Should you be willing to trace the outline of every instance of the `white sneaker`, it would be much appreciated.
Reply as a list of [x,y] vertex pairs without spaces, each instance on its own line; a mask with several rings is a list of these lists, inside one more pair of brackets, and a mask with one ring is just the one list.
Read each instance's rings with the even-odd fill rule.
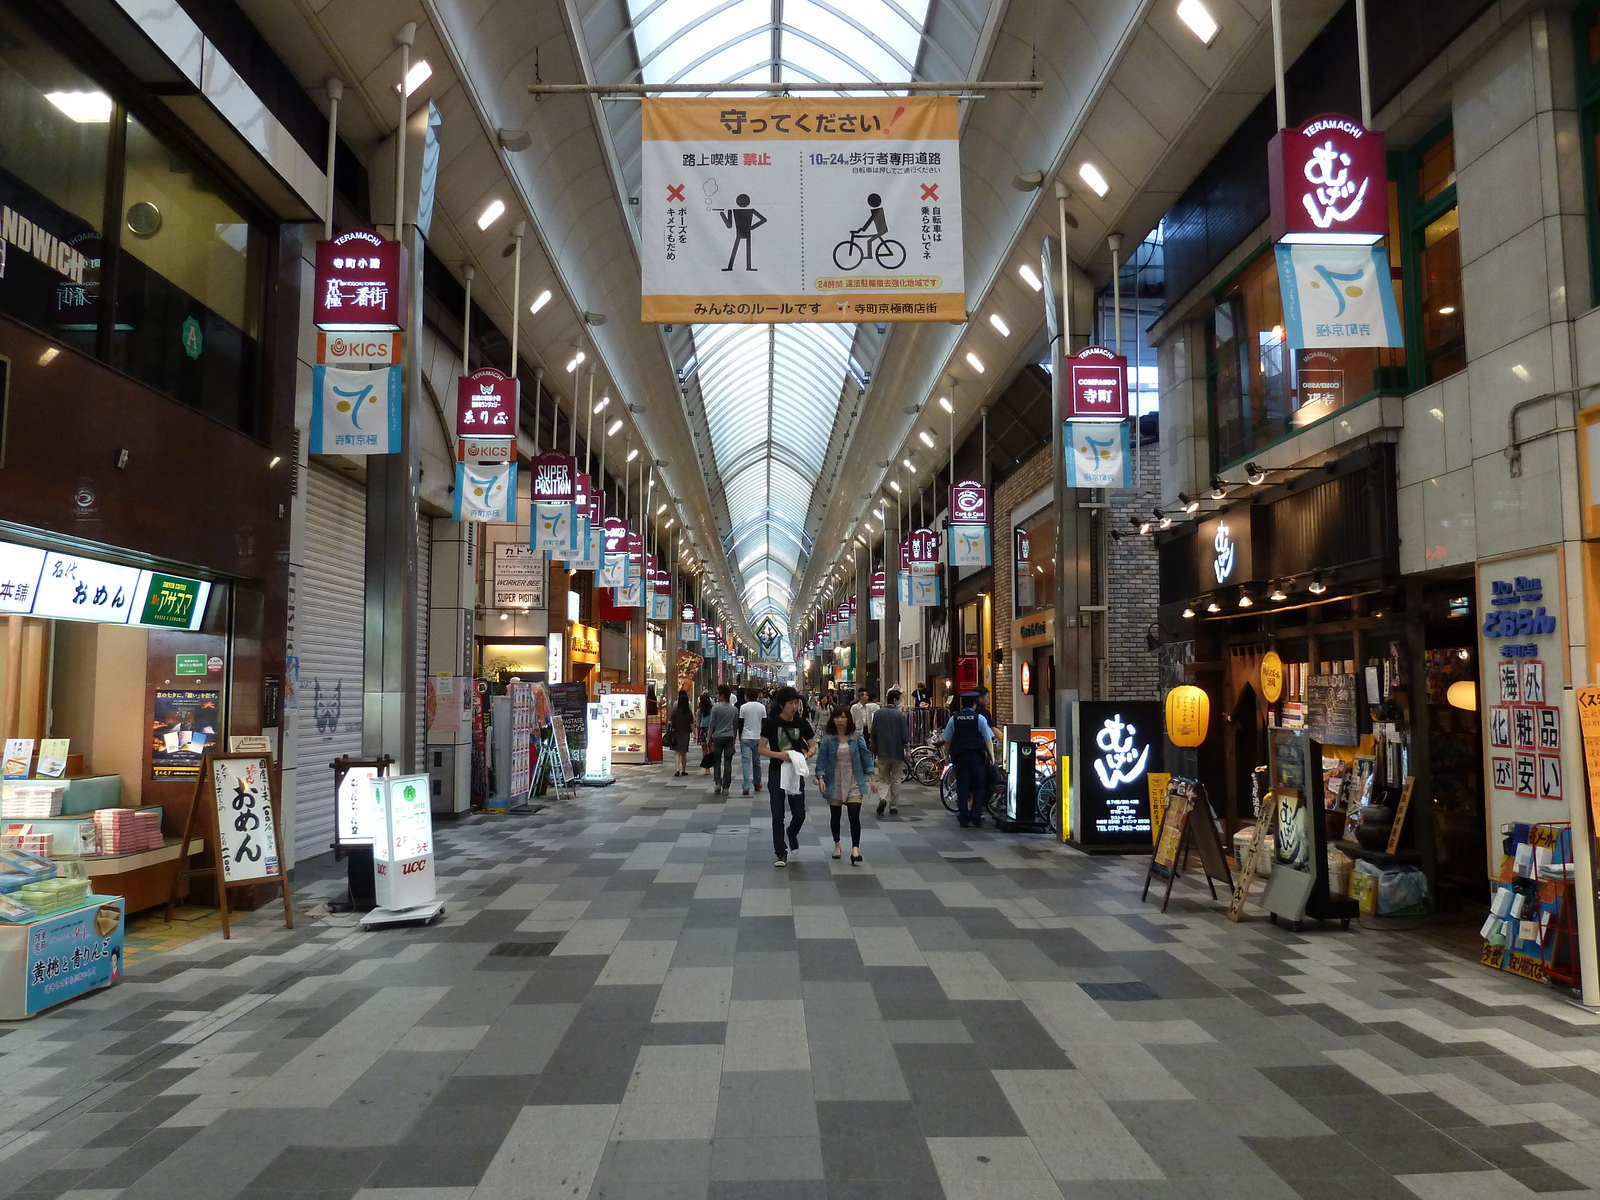
[[779,858],[774,863],[775,868],[786,868],[788,864],[788,860],[785,858]]

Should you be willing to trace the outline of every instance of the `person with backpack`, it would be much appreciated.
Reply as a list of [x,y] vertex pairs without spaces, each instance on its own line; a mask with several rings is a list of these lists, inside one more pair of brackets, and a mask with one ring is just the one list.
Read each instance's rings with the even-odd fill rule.
[[[783,686],[775,693],[773,715],[763,721],[759,753],[769,761],[767,774],[776,868],[787,868],[789,851],[799,848],[798,834],[806,815],[803,789],[805,778],[812,773],[805,765],[815,737],[811,724],[800,714],[801,697],[793,687]],[[784,821],[786,807],[792,817],[786,831]]]
[[869,784],[874,792],[877,786],[873,776],[873,761],[864,737],[857,732],[849,710],[841,705],[832,709],[827,732],[820,738],[815,770],[816,781],[830,808],[830,823],[834,841],[833,859],[841,858],[841,809],[847,809],[852,842],[851,864],[858,865],[862,862],[860,816],[865,790]]
[[871,719],[870,732],[871,748],[874,755],[879,795],[876,815],[898,814],[899,787],[910,737],[909,719],[901,704],[901,692],[895,687],[887,693],[887,706],[875,709]]

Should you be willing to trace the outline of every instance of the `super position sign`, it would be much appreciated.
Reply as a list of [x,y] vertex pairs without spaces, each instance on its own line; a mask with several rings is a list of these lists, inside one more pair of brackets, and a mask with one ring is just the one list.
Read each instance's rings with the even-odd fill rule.
[[541,503],[576,503],[575,459],[571,456],[555,451],[548,451],[535,457],[530,464],[531,493],[534,499]]
[[662,323],[964,320],[966,315],[961,228],[958,107],[955,97],[767,97],[644,99],[642,118],[642,320]]
[[1279,131],[1268,145],[1273,240],[1288,243],[1367,245],[1381,240],[1388,233],[1386,160],[1383,134],[1365,129],[1358,120],[1336,114],[1324,114],[1298,128]]
[[1068,420],[1116,421],[1128,417],[1127,386],[1126,382],[1127,360],[1103,347],[1090,346],[1067,359],[1070,375]]
[[317,245],[312,319],[319,329],[331,332],[392,331],[402,329],[406,295],[404,246],[366,230],[353,230]]
[[457,432],[463,434],[492,435],[514,438],[517,431],[518,383],[495,368],[485,366],[458,380],[457,409]]
[[951,522],[957,524],[988,524],[988,488],[975,480],[966,480],[955,484],[950,490],[950,502]]

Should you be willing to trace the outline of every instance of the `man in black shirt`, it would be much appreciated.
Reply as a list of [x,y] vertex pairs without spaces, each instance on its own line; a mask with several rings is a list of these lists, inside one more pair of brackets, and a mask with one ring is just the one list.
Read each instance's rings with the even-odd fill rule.
[[[790,764],[787,752],[796,751],[808,758],[812,751],[814,739],[812,725],[799,715],[800,697],[795,688],[786,686],[778,689],[774,701],[774,715],[762,722],[758,753],[771,760],[768,770],[768,784],[776,867],[787,867],[789,850],[797,850],[799,846],[798,834],[806,815],[803,786],[810,769],[793,773],[792,791],[786,792],[783,786],[784,768]],[[786,806],[792,816],[786,832],[784,822]]]

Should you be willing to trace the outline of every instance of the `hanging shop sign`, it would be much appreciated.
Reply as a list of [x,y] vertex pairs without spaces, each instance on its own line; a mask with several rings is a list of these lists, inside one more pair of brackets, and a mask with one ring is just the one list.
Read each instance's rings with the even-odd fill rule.
[[626,549],[626,540],[629,535],[628,527],[625,521],[617,517],[610,517],[605,519],[602,525],[606,554],[623,553]]
[[[1340,245],[1279,245],[1276,254],[1283,308],[1285,345],[1291,350],[1366,347],[1402,347],[1405,341],[1391,282],[1391,269],[1384,247]],[[1327,391],[1326,386],[1316,388],[1321,395]],[[1317,385],[1316,377],[1307,384]]]
[[581,549],[578,543],[578,521],[572,504],[535,502],[531,503],[530,544],[535,551],[557,553],[569,558]]
[[915,531],[910,535],[908,552],[910,568],[914,571],[931,570],[937,566],[939,555],[939,535],[926,527]]
[[1104,347],[1090,345],[1066,360],[1069,376],[1068,421],[1119,421],[1128,417],[1127,377],[1127,359]]
[[543,504],[562,504],[577,505],[577,492],[576,461],[573,456],[552,450],[533,457],[529,468],[531,495],[536,502]]
[[826,97],[645,98],[642,116],[643,321],[661,323],[753,323],[965,320],[957,100],[952,96],[851,97],[846,105]]
[[979,568],[991,565],[991,541],[989,525],[952,524],[948,528],[948,544],[951,567],[970,568]]
[[1388,234],[1387,167],[1383,134],[1365,128],[1359,120],[1338,114],[1322,114],[1297,128],[1280,130],[1268,144],[1272,238],[1278,243],[1373,245]]
[[956,483],[950,490],[949,509],[951,523],[969,525],[987,524],[989,520],[989,502],[988,487],[975,480],[967,480]]
[[1073,841],[1084,846],[1107,847],[1126,846],[1148,851],[1153,835],[1149,775],[1162,769],[1163,712],[1161,702],[1079,701],[1075,706],[1076,752],[1072,762],[1071,827]]
[[510,463],[516,458],[516,440],[510,437],[467,434],[457,437],[457,457],[459,461],[473,466]]
[[1133,486],[1130,431],[1127,423],[1089,423],[1068,421],[1065,425],[1067,487],[1128,488]]
[[402,360],[403,334],[397,332],[351,333],[331,333],[319,331],[317,335],[317,363],[325,365],[375,367],[396,365]]
[[[1559,704],[1565,681],[1566,644],[1561,622],[1565,609],[1561,591],[1562,554],[1552,549],[1478,565],[1477,577],[1483,705],[1488,721],[1483,746],[1489,827],[1496,830],[1520,822],[1565,821],[1562,738],[1575,732],[1564,728]],[[1489,871],[1499,869],[1499,847],[1491,845]]]
[[458,461],[454,489],[454,520],[485,523],[517,523],[517,463],[471,465]]
[[880,570],[873,573],[869,587],[869,598],[884,598],[886,594],[886,575],[885,571]]
[[460,435],[494,435],[514,439],[517,433],[519,396],[519,381],[492,367],[482,367],[458,379],[456,429]]
[[493,604],[495,608],[545,609],[547,601],[548,571],[545,555],[529,546],[514,542],[496,544],[493,568]]
[[1282,696],[1284,681],[1284,666],[1281,658],[1276,651],[1270,650],[1262,657],[1259,672],[1261,690],[1264,697],[1270,704],[1276,704]]
[[369,332],[403,329],[406,294],[406,253],[403,245],[366,230],[353,230],[317,244],[314,273],[313,324],[326,332]]
[[401,419],[402,369],[399,365],[373,370],[359,370],[320,365],[312,368],[312,411],[310,453],[359,456],[398,453],[401,445]]
[[1196,536],[1202,561],[1201,584],[1205,590],[1253,580],[1251,523],[1248,511],[1222,515],[1200,524]]

